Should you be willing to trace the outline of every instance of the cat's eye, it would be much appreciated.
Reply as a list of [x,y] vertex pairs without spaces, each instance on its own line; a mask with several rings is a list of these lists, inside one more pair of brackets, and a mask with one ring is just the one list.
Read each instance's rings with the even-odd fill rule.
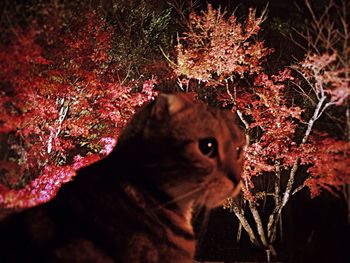
[[207,138],[199,140],[199,148],[202,154],[207,156],[211,158],[215,157],[217,155],[218,151],[218,145],[216,139],[212,138]]

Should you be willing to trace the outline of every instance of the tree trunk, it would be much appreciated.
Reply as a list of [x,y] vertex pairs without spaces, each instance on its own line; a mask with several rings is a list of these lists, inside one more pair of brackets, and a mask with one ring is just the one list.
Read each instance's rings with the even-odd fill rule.
[[254,245],[259,246],[260,244],[257,238],[256,237],[254,232],[249,223],[246,219],[240,208],[234,203],[232,206],[232,210],[236,216],[239,220],[243,228],[244,228],[248,235],[250,239],[250,240]]

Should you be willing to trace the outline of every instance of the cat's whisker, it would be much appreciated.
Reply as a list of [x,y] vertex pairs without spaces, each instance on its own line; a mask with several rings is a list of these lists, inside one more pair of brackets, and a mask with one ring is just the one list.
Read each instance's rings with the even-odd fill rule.
[[193,190],[184,194],[180,195],[175,198],[171,199],[169,202],[163,203],[155,209],[160,209],[172,204],[176,203],[180,201],[182,201],[187,198],[190,197],[195,194],[204,190],[204,185],[203,187],[199,186]]
[[[197,205],[201,207],[205,207],[206,202],[208,194],[208,192],[204,192],[203,195],[199,196],[201,197],[197,199]],[[205,186],[206,187],[208,187],[207,183]]]
[[[119,136],[117,145],[107,157],[93,165],[81,169],[72,181],[60,189],[55,200],[14,216],[14,220],[5,219],[4,225],[0,221],[0,248],[10,248],[1,250],[0,259],[9,256],[10,262],[25,262],[27,258],[26,253],[10,253],[18,248],[18,241],[25,242],[33,262],[41,261],[44,252],[46,262],[81,262],[81,251],[88,250],[92,252],[82,256],[92,263],[103,256],[108,262],[131,263],[154,262],[159,263],[192,263],[195,255],[196,241],[193,225],[197,208],[202,209],[199,217],[203,219],[198,231],[201,242],[206,233],[211,209],[220,206],[222,200],[231,194],[236,196],[241,186],[233,184],[239,179],[232,177],[242,171],[242,160],[240,152],[234,149],[244,144],[244,137],[239,130],[231,111],[222,111],[211,107],[203,103],[196,103],[186,94],[179,94],[162,94],[137,112]],[[41,227],[36,230],[39,221]],[[38,243],[43,249],[38,250]]]

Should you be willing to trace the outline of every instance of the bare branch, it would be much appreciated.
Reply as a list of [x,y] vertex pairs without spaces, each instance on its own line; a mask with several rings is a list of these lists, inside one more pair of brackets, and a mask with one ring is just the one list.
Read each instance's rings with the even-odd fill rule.
[[258,233],[260,237],[260,239],[264,247],[268,247],[269,245],[269,244],[266,238],[264,229],[263,224],[260,217],[259,213],[254,203],[249,201],[249,207],[251,211],[257,227]]
[[232,210],[236,216],[239,220],[243,227],[247,233],[249,237],[251,242],[255,245],[258,246],[260,245],[258,240],[256,238],[254,232],[249,223],[240,209],[235,202],[233,205],[231,206]]

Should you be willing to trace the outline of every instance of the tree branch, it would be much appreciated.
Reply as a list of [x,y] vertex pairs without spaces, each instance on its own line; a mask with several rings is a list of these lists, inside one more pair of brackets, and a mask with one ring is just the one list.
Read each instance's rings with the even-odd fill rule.
[[260,244],[258,240],[256,238],[254,232],[249,223],[246,219],[244,215],[241,211],[241,210],[236,203],[233,203],[231,207],[234,213],[239,220],[243,227],[247,233],[250,239],[250,240],[254,245],[259,246]]

